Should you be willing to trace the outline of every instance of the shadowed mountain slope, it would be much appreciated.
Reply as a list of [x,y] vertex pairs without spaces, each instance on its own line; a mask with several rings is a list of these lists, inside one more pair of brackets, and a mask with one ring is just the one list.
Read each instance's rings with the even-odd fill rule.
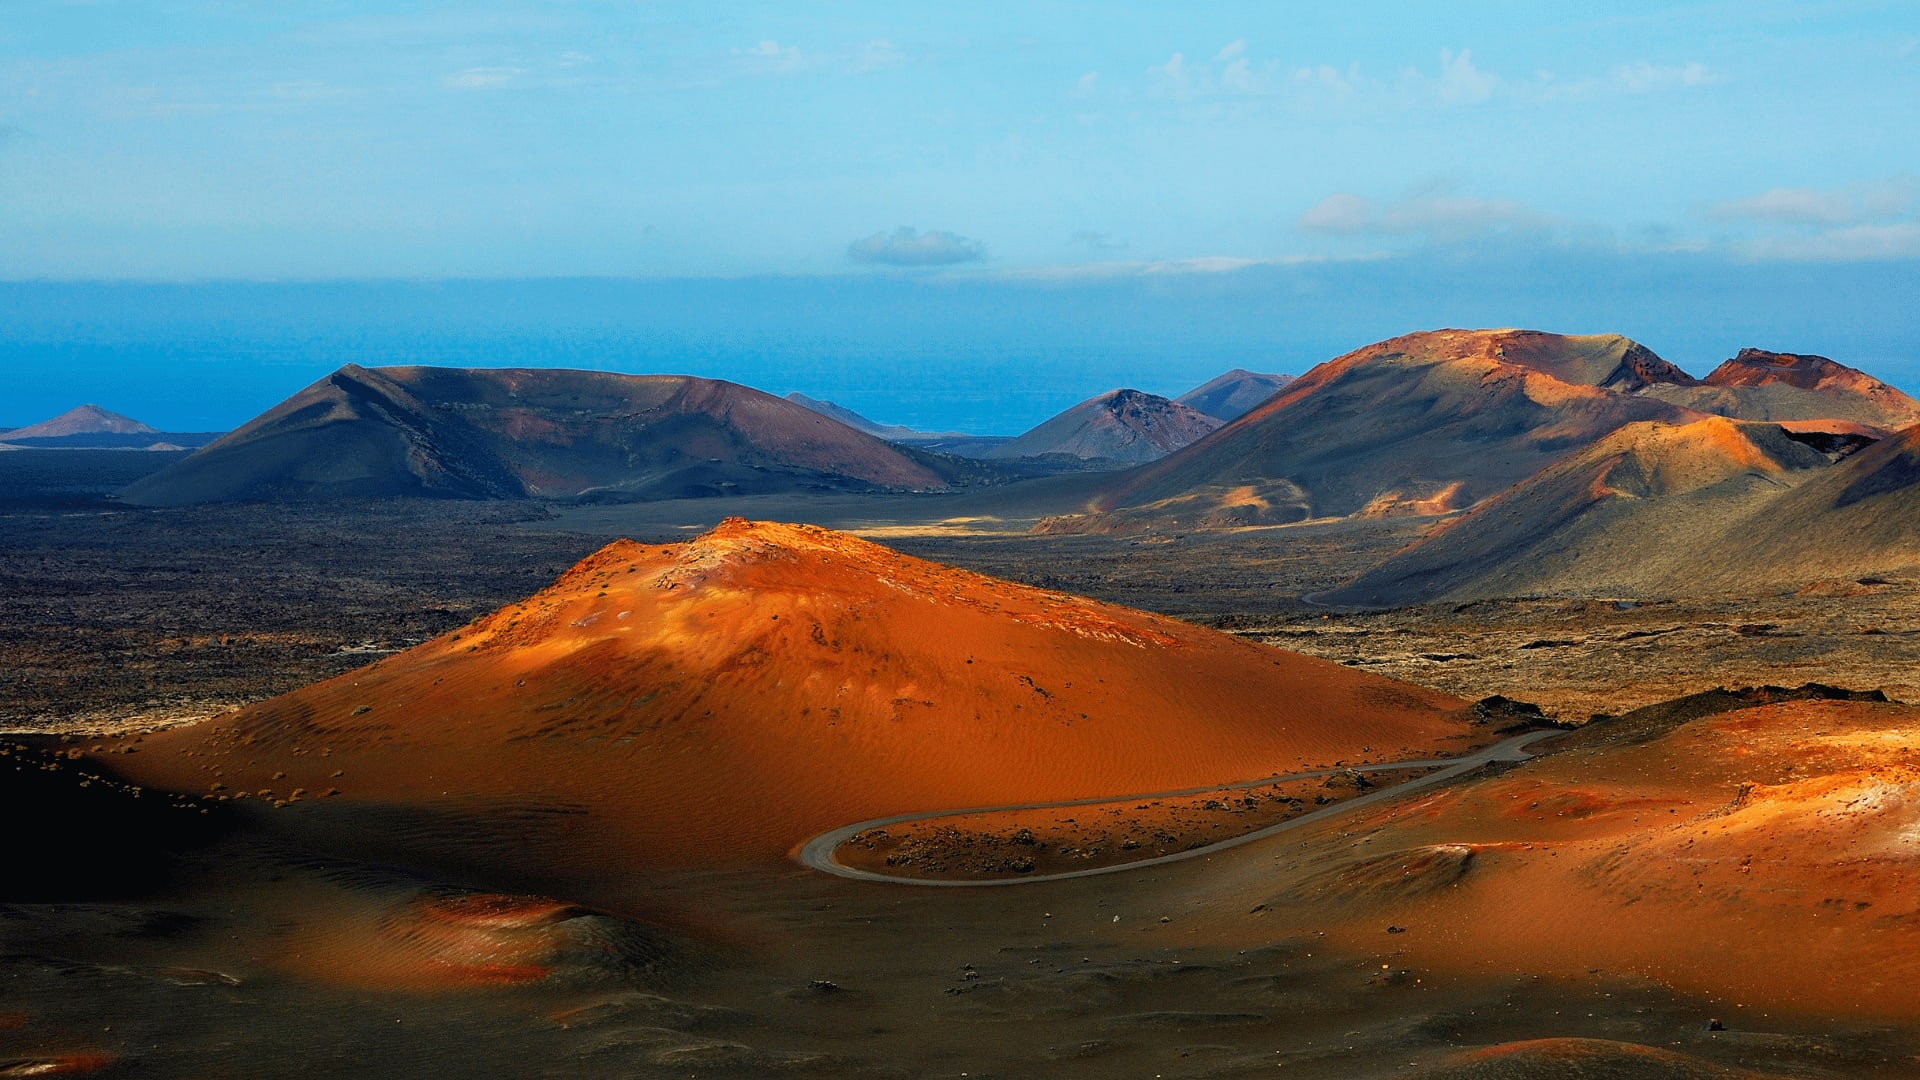
[[1567,592],[1632,594],[1665,586],[1703,551],[1724,550],[1712,540],[1810,475],[1829,466],[1828,459],[1776,426],[1711,417],[1680,425],[1646,422],[1628,425],[1479,505],[1340,589],[1320,596],[1325,602],[1374,606]]
[[1471,505],[1625,424],[1639,420],[1681,421],[1699,415],[1679,406],[1622,392],[1686,376],[1636,343],[1616,335],[1572,337],[1518,330],[1447,331],[1414,334],[1381,342],[1317,366],[1259,407],[1199,444],[1123,476],[1096,503],[1093,519],[1064,526],[1107,529],[1275,524],[1315,517],[1394,512],[1402,506],[1429,513]]
[[1814,580],[1920,576],[1920,426],[1915,426],[1860,451],[1769,502],[1731,528],[1711,546],[1695,546],[1690,560],[1678,567],[1670,583],[1675,590],[1735,591],[1798,586]]
[[846,489],[941,489],[981,468],[888,444],[792,403],[735,384],[691,377],[545,369],[363,368],[349,364],[188,458],[130,487],[122,498],[148,505],[247,500],[428,496],[462,498],[581,497],[623,500],[829,488]]
[[1132,389],[1116,389],[1082,402],[1004,444],[987,451],[981,456],[992,458],[1039,457],[1057,455],[1133,464],[1156,460],[1207,435],[1222,424],[1219,419],[1168,399]]
[[1224,421],[1234,420],[1267,400],[1294,379],[1292,375],[1255,373],[1242,369],[1234,369],[1211,380],[1178,397],[1173,401]]
[[950,569],[827,529],[730,520],[694,541],[661,547],[617,540],[526,601],[371,666],[200,725],[149,737],[146,752],[116,764],[150,785],[205,792],[212,786],[282,801],[348,829],[355,809],[394,817],[478,822],[457,857],[483,859],[502,841],[479,825],[521,821],[562,831],[563,837],[516,836],[515,863],[602,876],[610,859],[689,864],[776,860],[816,833],[866,818],[912,811],[1147,792],[1220,783],[1338,761],[1395,760],[1449,751],[1470,741],[1461,700],[1173,620]]

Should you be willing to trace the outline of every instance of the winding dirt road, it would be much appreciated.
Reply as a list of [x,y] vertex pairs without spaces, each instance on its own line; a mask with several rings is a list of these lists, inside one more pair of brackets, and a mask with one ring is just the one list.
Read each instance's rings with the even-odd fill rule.
[[[987,887],[1020,885],[1133,871],[1213,853],[1252,842],[1407,793],[1439,784],[1494,762],[1518,762],[1533,757],[1526,747],[1562,731],[1550,729],[1523,733],[1459,758],[1404,761],[1312,770],[1222,785],[1138,794],[1125,794],[1076,800],[910,813],[849,824],[812,838],[799,848],[797,859],[810,868],[853,880],[941,887]],[[1073,871],[1009,878],[965,880],[934,880],[899,877],[846,866],[835,859],[836,850],[853,836],[872,829],[928,819],[982,813],[1052,809],[1127,801],[1175,798],[1256,787],[1347,772],[1380,772],[1438,766],[1438,771],[1406,782],[1349,799],[1273,825],[1202,847],[1121,864]]]

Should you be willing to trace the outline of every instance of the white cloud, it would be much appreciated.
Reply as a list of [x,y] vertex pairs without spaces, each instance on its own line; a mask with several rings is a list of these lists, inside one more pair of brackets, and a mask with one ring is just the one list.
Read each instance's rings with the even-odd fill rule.
[[1840,226],[1889,221],[1900,217],[1913,207],[1920,188],[1913,180],[1901,178],[1836,189],[1794,188],[1775,188],[1754,196],[1723,202],[1708,209],[1708,216],[1718,220],[1733,221],[1754,221],[1793,225]]
[[875,39],[822,52],[804,51],[798,46],[764,38],[751,47],[733,49],[733,54],[747,71],[762,75],[787,75],[812,72],[835,71],[850,74],[862,74],[901,67],[907,63],[908,55],[890,40]]
[[858,262],[908,267],[946,265],[983,259],[985,255],[984,244],[943,230],[918,231],[912,227],[902,226],[890,232],[882,231],[853,242],[847,248],[848,257]]
[[1377,210],[1369,201],[1351,193],[1340,193],[1329,196],[1303,213],[1297,223],[1301,229],[1312,232],[1349,235],[1369,232],[1377,217]]
[[1283,73],[1277,62],[1256,63],[1247,53],[1245,42],[1236,40],[1218,51],[1210,60],[1190,61],[1183,53],[1175,52],[1167,62],[1149,69],[1149,90],[1157,96],[1182,100],[1211,97],[1223,94],[1244,97],[1270,95],[1279,87]]
[[1638,95],[1686,90],[1722,82],[1725,77],[1697,61],[1683,64],[1661,65],[1642,60],[1616,65],[1602,77],[1587,77],[1559,80],[1551,72],[1539,71],[1533,83],[1525,88],[1528,94],[1546,101],[1586,101],[1618,95]]
[[1080,76],[1071,92],[1071,96],[1077,99],[1084,99],[1091,98],[1097,92],[1099,76],[1098,71],[1088,71]]
[[1389,233],[1412,234],[1416,233],[1452,237],[1463,236],[1504,228],[1531,228],[1544,224],[1543,218],[1513,200],[1492,200],[1455,196],[1429,196],[1400,203],[1386,208],[1380,219],[1383,230]]
[[1176,259],[1123,261],[1118,260],[1073,264],[1014,268],[994,273],[993,277],[1032,281],[1065,283],[1122,278],[1188,275],[1221,275],[1262,267],[1281,267],[1340,262],[1372,262],[1388,257],[1380,252],[1355,256],[1335,257],[1316,255],[1292,255],[1258,258],[1231,256],[1205,256]]
[[525,73],[524,69],[509,67],[477,67],[446,76],[442,81],[447,87],[458,90],[482,90],[507,86]]
[[1220,74],[1220,84],[1223,89],[1231,93],[1246,95],[1257,94],[1265,89],[1266,83],[1251,67],[1249,60],[1244,57],[1238,57],[1228,62]]
[[1812,233],[1770,237],[1749,242],[1741,248],[1750,258],[1801,261],[1870,261],[1920,258],[1920,221],[1902,221],[1893,223],[1856,225]]
[[1440,69],[1438,78],[1433,82],[1433,88],[1442,102],[1461,104],[1469,104],[1483,102],[1491,98],[1501,83],[1497,76],[1480,71],[1472,62],[1470,50],[1463,49],[1456,54],[1443,48],[1440,52]]
[[905,64],[906,56],[895,44],[882,38],[860,44],[852,50],[847,63],[848,70],[859,73],[896,68]]
[[1699,62],[1691,62],[1684,65],[1662,66],[1642,61],[1619,66],[1612,70],[1610,77],[1616,87],[1628,93],[1639,94],[1668,89],[1701,86],[1720,81],[1721,77]]
[[1776,188],[1754,196],[1720,203],[1710,209],[1709,216],[1723,220],[1758,220],[1804,224],[1840,224],[1854,220],[1853,202],[1837,192],[1800,188]]
[[1274,59],[1261,60],[1251,55],[1244,41],[1237,40],[1217,51],[1209,60],[1192,61],[1182,52],[1174,52],[1166,62],[1148,69],[1149,89],[1155,96],[1185,101],[1219,96],[1278,99],[1308,107],[1348,100],[1362,93],[1385,99],[1398,92],[1410,103],[1437,101],[1446,104],[1468,105],[1486,101],[1504,88],[1500,77],[1475,66],[1470,50],[1441,50],[1439,71],[1429,74],[1409,68],[1396,87],[1364,76],[1357,63],[1341,69],[1328,65],[1290,67]]
[[1706,209],[1708,218],[1747,226],[1755,232],[1732,242],[1734,249],[1753,259],[1848,261],[1920,258],[1920,221],[1914,217],[1920,206],[1920,178],[1894,177],[1836,188],[1776,188],[1748,197],[1724,202]]
[[803,54],[796,45],[782,45],[774,39],[763,39],[755,45],[744,49],[735,49],[734,53],[749,70],[756,73],[781,75],[799,72],[812,66],[811,58]]
[[1299,68],[1288,74],[1287,79],[1290,92],[1304,99],[1315,100],[1345,100],[1368,85],[1356,63],[1343,72],[1327,65]]
[[1194,81],[1188,70],[1184,53],[1174,52],[1166,63],[1149,68],[1150,90],[1157,94],[1174,97],[1188,97],[1196,91]]
[[1313,233],[1355,236],[1421,236],[1438,241],[1457,241],[1493,232],[1541,230],[1553,224],[1552,220],[1512,200],[1492,200],[1456,195],[1442,189],[1381,205],[1351,193],[1339,193],[1326,198],[1303,213],[1295,222],[1300,230]]
[[1699,62],[1665,65],[1644,61],[1625,63],[1580,78],[1561,80],[1543,69],[1529,78],[1510,79],[1479,64],[1471,49],[1440,49],[1437,68],[1407,67],[1397,79],[1367,76],[1356,62],[1343,68],[1330,65],[1291,65],[1255,56],[1244,40],[1235,40],[1212,54],[1195,59],[1180,51],[1146,70],[1149,93],[1161,99],[1187,101],[1217,98],[1258,98],[1283,102],[1296,108],[1311,109],[1355,101],[1390,108],[1465,107],[1500,99],[1529,103],[1593,100],[1613,96],[1677,92],[1722,81],[1723,77]]

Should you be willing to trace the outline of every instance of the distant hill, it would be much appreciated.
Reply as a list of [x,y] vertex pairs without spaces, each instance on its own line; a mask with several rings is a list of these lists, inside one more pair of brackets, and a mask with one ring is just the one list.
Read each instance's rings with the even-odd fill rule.
[[1820,356],[1770,352],[1746,347],[1703,379],[1650,387],[1641,392],[1703,412],[1749,420],[1790,421],[1842,420],[1870,426],[1884,433],[1920,423],[1920,401],[1860,371]]
[[938,438],[903,425],[881,424],[868,419],[860,414],[829,401],[819,400],[797,392],[791,392],[784,396],[785,400],[804,407],[862,432],[891,441]]
[[927,435],[923,433],[915,437],[896,440],[903,444],[928,451],[976,459],[991,459],[995,450],[1013,441],[1012,436],[982,436],[961,434],[939,435]]
[[1663,589],[1704,553],[1718,561],[1725,549],[1713,540],[1768,505],[1807,477],[1830,467],[1828,458],[1778,426],[1710,417],[1679,425],[1651,422],[1631,423],[1474,508],[1341,588],[1317,597],[1322,602],[1377,607],[1494,597],[1568,593],[1630,595]]
[[1208,440],[1115,480],[1094,502],[1094,512],[1047,522],[1048,531],[1124,531],[1271,524],[1325,517],[1439,514],[1465,509],[1633,422],[1683,424],[1711,415],[1778,422],[1802,434],[1856,446],[1920,415],[1920,403],[1869,376],[1824,358],[1746,350],[1702,381],[1621,335],[1566,336],[1523,329],[1423,331],[1371,345],[1315,367]]
[[349,364],[185,459],[127,488],[122,497],[132,503],[166,505],[219,501],[423,496],[480,499],[535,497],[632,500],[815,489],[866,490],[937,490],[991,476],[984,467],[887,443],[797,405],[736,384],[690,377],[547,369],[365,368]]
[[1093,516],[1056,522],[1048,527],[1066,530],[1121,530],[1278,524],[1318,517],[1442,512],[1469,506],[1628,423],[1643,420],[1679,422],[1701,415],[1679,405],[1622,392],[1683,373],[1627,338],[1616,335],[1572,337],[1522,330],[1447,330],[1412,334],[1378,343],[1321,364],[1206,440],[1121,477],[1098,498]]
[[19,448],[66,450],[105,450],[172,451],[195,448],[209,444],[221,436],[223,432],[158,432],[135,434],[105,432],[93,433],[83,432],[65,436],[23,437],[0,435],[0,446]]
[[876,437],[923,450],[967,458],[983,459],[995,456],[994,451],[1012,441],[1010,436],[981,436],[955,432],[934,433],[921,431],[903,425],[881,424],[868,419],[860,414],[831,402],[812,398],[797,392],[790,392],[783,398]]
[[205,445],[220,436],[221,432],[164,432],[133,419],[88,403],[41,423],[0,432],[0,448],[68,449],[108,449],[172,451]]
[[1178,397],[1173,401],[1224,421],[1234,420],[1270,398],[1294,379],[1293,375],[1256,373],[1241,369],[1233,369]]
[[1156,460],[1201,438],[1220,427],[1223,421],[1168,399],[1132,389],[1118,389],[1081,402],[1010,441],[984,453],[985,458],[1038,458],[1051,455],[1134,464]]
[[157,429],[126,416],[109,411],[92,404],[85,404],[47,420],[6,432],[6,440],[64,437],[83,434],[98,434],[141,435],[158,434]]

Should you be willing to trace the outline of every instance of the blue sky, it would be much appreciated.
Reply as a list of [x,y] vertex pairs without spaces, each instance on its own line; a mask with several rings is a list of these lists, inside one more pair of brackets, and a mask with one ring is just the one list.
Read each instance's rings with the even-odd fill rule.
[[[592,278],[755,282],[703,293],[713,318],[690,315],[677,356],[643,325],[602,338],[602,354],[734,371],[720,315],[758,296],[787,323],[753,320],[764,359],[863,349],[862,305],[907,292],[986,320],[1016,292],[1031,306],[1062,287],[1124,305],[1175,279],[1208,302],[1339,284],[1374,295],[1370,320],[1287,306],[1287,327],[1207,326],[1170,301],[1144,305],[1156,318],[1072,393],[1152,380],[1151,355],[1184,375],[1230,357],[1298,367],[1304,357],[1257,349],[1258,340],[1356,346],[1342,334],[1411,329],[1415,315],[1477,326],[1539,311],[1575,323],[1549,329],[1683,330],[1689,296],[1715,311],[1728,353],[1777,324],[1797,274],[1818,300],[1782,335],[1824,350],[1920,330],[1902,310],[1920,255],[1920,12],[1915,3],[1621,3],[1556,14],[1534,3],[1153,4],[655,3],[603,0],[538,3],[374,3],[349,0],[7,0],[0,8],[0,282],[200,282]],[[360,294],[335,309],[306,303],[301,371],[410,342],[445,353],[482,330],[367,313]],[[151,333],[155,358],[238,339],[177,320],[157,328],[69,290],[60,310],[96,310],[62,347]],[[1439,268],[1486,259],[1545,272],[1545,283],[1497,272],[1441,310],[1411,302]],[[888,329],[890,363],[953,351],[950,325],[940,336]],[[1067,318],[1008,344],[1037,356],[1101,330]],[[1647,327],[1598,269],[1666,285],[1647,292]],[[1723,283],[1757,276],[1782,291],[1729,309]],[[928,419],[939,413],[903,386],[873,404]],[[1876,344],[1859,356],[1902,378],[1916,358]],[[533,319],[514,338],[591,344]],[[17,333],[0,358],[16,377],[35,378]],[[887,382],[879,359],[839,376],[860,386]]]
[[821,273],[891,265],[849,257],[850,246],[904,228],[954,239],[921,251],[987,273],[1124,263],[1358,257],[1492,233],[1642,248],[1710,248],[1768,259],[1920,255],[1920,10],[1912,3],[1585,4],[1569,16],[1532,3],[1157,4],[706,4],[592,0],[545,4],[9,0],[0,14],[0,235],[7,278],[270,278]]

